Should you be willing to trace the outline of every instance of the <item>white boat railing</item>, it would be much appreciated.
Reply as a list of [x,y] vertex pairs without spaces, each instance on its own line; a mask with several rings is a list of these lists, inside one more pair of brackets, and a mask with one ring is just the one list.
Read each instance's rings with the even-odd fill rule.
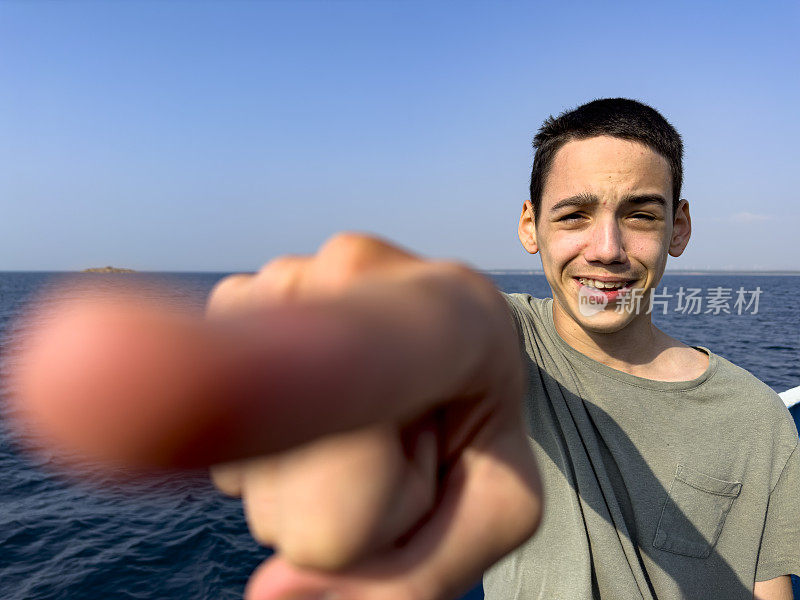
[[787,407],[791,407],[799,403],[800,403],[800,386],[792,388],[781,393],[779,395],[786,405]]

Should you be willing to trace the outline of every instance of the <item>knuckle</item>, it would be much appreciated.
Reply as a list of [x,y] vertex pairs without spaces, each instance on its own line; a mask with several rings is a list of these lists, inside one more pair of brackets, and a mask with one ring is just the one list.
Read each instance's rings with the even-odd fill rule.
[[279,542],[280,552],[288,561],[297,566],[328,571],[339,571],[356,562],[360,556],[356,550],[345,543],[346,537],[332,535],[328,532],[316,530],[312,536],[299,535],[286,537]]
[[225,463],[223,464],[215,465],[210,468],[210,477],[214,486],[221,492],[229,496],[236,497],[240,496],[242,492],[242,469],[240,465],[236,463]]
[[320,249],[319,256],[328,261],[343,264],[351,264],[356,267],[362,267],[371,265],[377,262],[382,262],[412,257],[407,252],[375,236],[361,233],[347,232],[342,232],[335,235],[325,242]]
[[226,277],[219,281],[212,289],[209,295],[207,303],[207,313],[216,313],[224,311],[237,304],[252,281],[252,275],[244,274],[234,274]]
[[243,506],[245,517],[251,536],[260,544],[266,546],[270,546],[276,543],[277,534],[274,516],[270,504],[257,496],[251,494],[245,493],[243,497]]
[[433,273],[442,281],[459,289],[469,290],[469,296],[481,306],[493,313],[505,317],[507,313],[506,304],[493,282],[486,276],[478,272],[467,264],[456,261],[437,261],[432,264]]
[[346,288],[369,270],[379,259],[382,254],[382,243],[375,239],[364,235],[353,233],[339,233],[325,242],[318,252],[314,266],[314,270],[317,283],[328,291],[337,292]]
[[254,279],[253,301],[271,297],[285,297],[293,295],[298,291],[302,278],[305,266],[309,261],[308,257],[293,255],[283,255],[268,262],[259,270]]
[[330,237],[322,246],[320,251],[330,253],[347,255],[356,254],[375,246],[383,244],[376,237],[365,234],[354,232],[339,232]]
[[242,274],[240,273],[227,276],[222,279],[216,284],[212,290],[212,295],[214,294],[223,295],[239,289],[250,282],[253,276],[246,274]]
[[277,273],[289,270],[293,270],[305,259],[301,255],[281,255],[269,261],[262,266],[257,273],[257,277],[264,276],[268,276]]
[[453,260],[439,260],[430,263],[433,272],[445,277],[482,284],[491,285],[486,278],[471,267],[465,263]]
[[362,556],[366,546],[363,524],[351,516],[343,503],[329,497],[324,505],[314,504],[301,500],[285,507],[281,514],[281,528],[278,543],[281,553],[294,564],[304,567],[327,570],[339,570],[353,563]]
[[251,518],[246,516],[251,537],[261,546],[274,546],[275,542],[270,528],[266,527],[264,523],[257,521],[251,520]]
[[316,269],[331,288],[340,289],[362,276],[377,271],[422,261],[414,255],[375,236],[359,233],[343,232],[335,235],[322,245],[317,256]]

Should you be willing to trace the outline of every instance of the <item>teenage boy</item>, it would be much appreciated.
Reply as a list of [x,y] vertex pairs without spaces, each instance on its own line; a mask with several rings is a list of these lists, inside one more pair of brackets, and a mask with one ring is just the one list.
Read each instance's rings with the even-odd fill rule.
[[19,409],[56,443],[113,462],[143,467],[216,465],[212,475],[221,490],[242,496],[251,532],[279,552],[256,572],[247,588],[250,599],[301,598],[436,599],[454,597],[512,548],[520,547],[490,569],[484,584],[490,598],[735,598],[790,599],[789,573],[800,572],[800,460],[797,432],[782,402],[765,384],[706,349],[690,347],[659,331],[630,298],[648,299],[663,274],[668,255],[681,255],[692,230],[688,204],[680,199],[682,144],[676,131],[653,109],[628,99],[597,100],[546,122],[537,136],[530,197],[520,217],[519,236],[527,251],[540,254],[553,299],[500,295],[486,280],[460,265],[422,260],[374,238],[338,235],[314,256],[274,260],[256,275],[226,278],[212,293],[205,323],[126,298],[86,304],[63,300],[48,305],[46,317],[18,351],[14,381]]

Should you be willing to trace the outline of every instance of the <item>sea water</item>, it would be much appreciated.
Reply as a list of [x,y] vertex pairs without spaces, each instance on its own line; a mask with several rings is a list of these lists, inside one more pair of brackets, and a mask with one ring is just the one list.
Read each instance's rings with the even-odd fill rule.
[[[4,600],[80,600],[113,599],[239,600],[250,572],[269,555],[269,550],[259,547],[248,534],[239,500],[225,498],[213,489],[204,473],[120,484],[108,481],[91,485],[63,480],[50,470],[48,456],[30,456],[19,451],[19,432],[0,427],[0,597]],[[658,303],[653,306],[654,321],[665,331],[689,344],[704,346],[752,372],[778,392],[800,385],[800,277],[788,275],[718,274],[668,274],[657,288]],[[13,321],[36,291],[64,276],[56,273],[0,273],[0,353],[7,345]],[[169,288],[169,297],[201,307],[210,288],[225,274],[215,273],[157,274],[156,278]],[[543,274],[496,271],[488,274],[503,291],[530,293],[541,298],[551,294]],[[479,586],[466,597],[481,598]]]

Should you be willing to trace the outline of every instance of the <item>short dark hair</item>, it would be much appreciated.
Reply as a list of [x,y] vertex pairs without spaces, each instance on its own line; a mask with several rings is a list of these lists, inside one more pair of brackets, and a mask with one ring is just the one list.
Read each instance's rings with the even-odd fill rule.
[[556,116],[547,118],[532,141],[535,151],[530,184],[530,198],[534,213],[534,218],[538,220],[543,190],[556,153],[566,142],[604,135],[642,143],[665,158],[671,168],[673,197],[673,217],[678,208],[683,177],[682,173],[683,143],[676,129],[655,109],[637,101],[623,98],[595,100]]

